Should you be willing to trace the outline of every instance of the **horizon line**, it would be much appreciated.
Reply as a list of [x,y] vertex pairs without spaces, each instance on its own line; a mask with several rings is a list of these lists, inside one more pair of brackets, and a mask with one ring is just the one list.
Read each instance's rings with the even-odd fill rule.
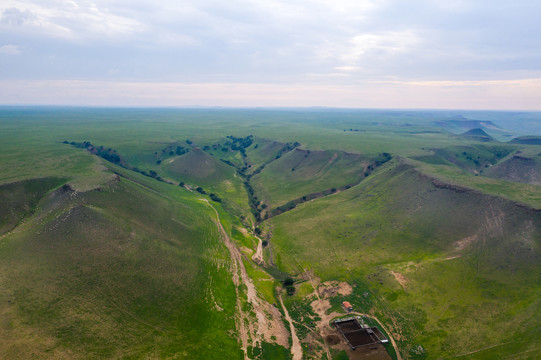
[[340,110],[363,111],[434,111],[438,112],[443,111],[460,111],[483,112],[512,112],[521,113],[519,112],[534,113],[541,112],[541,108],[536,110],[530,109],[484,109],[462,108],[411,108],[389,107],[351,107],[329,106],[246,106],[224,105],[158,105],[154,106],[148,105],[100,105],[78,104],[0,104],[0,108],[84,108],[107,109],[176,109],[180,110],[184,109],[189,110]]

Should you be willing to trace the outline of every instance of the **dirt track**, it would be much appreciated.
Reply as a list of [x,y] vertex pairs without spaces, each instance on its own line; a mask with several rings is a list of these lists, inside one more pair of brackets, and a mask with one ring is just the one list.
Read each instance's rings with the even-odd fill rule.
[[253,254],[252,259],[255,262],[261,265],[266,263],[265,262],[263,256],[263,248],[262,241],[259,237],[255,236],[258,240],[258,244],[256,252]]
[[300,342],[296,334],[295,328],[292,320],[283,302],[281,295],[280,295],[279,299],[285,315],[286,320],[289,322],[291,334],[292,336],[292,344],[291,351],[293,360],[301,360],[303,352],[302,351],[302,347]]
[[[220,221],[219,214],[212,204],[207,199],[200,199],[213,209],[216,215],[216,223],[226,246],[230,253],[232,261],[231,268],[233,281],[236,286],[237,296],[237,309],[238,313],[237,324],[242,348],[244,352],[244,358],[249,359],[247,351],[249,345],[256,346],[260,341],[273,342],[289,348],[289,334],[282,321],[282,317],[278,309],[259,297],[253,281],[248,275],[242,260],[242,255],[239,249],[228,236]],[[325,314],[330,307],[328,298],[334,292],[346,295],[353,290],[348,283],[329,282],[322,284],[308,275],[316,296],[316,300],[312,302],[311,306],[321,319],[318,323],[318,327],[322,336],[326,334],[329,321],[333,318],[344,314],[335,313]],[[302,360],[302,346],[297,336],[293,322],[280,296],[280,301],[285,315],[285,319],[289,322],[292,339],[291,353],[294,360]],[[256,315],[256,319],[251,318],[249,312],[243,310],[242,302],[240,296],[240,284],[245,285],[247,301],[251,304]],[[360,313],[351,313],[354,314],[368,316],[377,321],[386,332],[390,333],[380,320],[371,315]],[[396,351],[398,360],[402,360],[395,340],[390,336],[390,341]],[[262,252],[262,242],[259,238],[258,251],[252,256],[259,259],[258,252]],[[323,346],[324,351],[329,358],[330,350],[324,341]]]
[[[219,214],[212,204],[207,199],[200,199],[213,209],[216,215],[216,224],[218,228],[231,257],[231,266],[232,278],[236,288],[237,296],[237,308],[238,316],[236,320],[242,349],[244,352],[244,358],[249,359],[247,350],[249,346],[255,346],[262,341],[276,343],[287,348],[289,347],[289,333],[282,321],[282,316],[278,309],[264,300],[260,298],[253,282],[247,273],[240,250],[228,236],[220,221]],[[244,285],[245,289],[246,300],[250,303],[255,314],[255,319],[251,316],[250,311],[245,311],[242,302],[241,297],[242,285]],[[302,348],[301,350],[301,357],[295,358],[300,360],[302,356]]]

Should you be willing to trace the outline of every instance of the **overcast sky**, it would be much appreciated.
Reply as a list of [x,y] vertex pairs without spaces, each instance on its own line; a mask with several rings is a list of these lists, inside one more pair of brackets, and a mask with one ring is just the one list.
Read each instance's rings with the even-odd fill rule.
[[195,105],[250,106],[333,106],[375,108],[541,109],[541,0],[377,0],[200,0],[196,1],[104,0],[2,0],[0,4],[0,104],[36,104],[174,106]]

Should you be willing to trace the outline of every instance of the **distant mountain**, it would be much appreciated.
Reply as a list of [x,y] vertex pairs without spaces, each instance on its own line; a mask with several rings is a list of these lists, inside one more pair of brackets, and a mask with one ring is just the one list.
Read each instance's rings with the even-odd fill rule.
[[510,143],[528,145],[541,145],[541,136],[519,136],[521,137],[517,137],[510,141]]
[[489,129],[502,130],[502,128],[498,126],[491,121],[475,120],[446,120],[442,121],[437,121],[433,123],[437,125],[450,130],[457,129],[467,129],[484,128]]
[[484,142],[490,142],[497,141],[483,130],[483,129],[479,128],[476,128],[469,130],[459,135],[462,137],[464,137],[472,140]]

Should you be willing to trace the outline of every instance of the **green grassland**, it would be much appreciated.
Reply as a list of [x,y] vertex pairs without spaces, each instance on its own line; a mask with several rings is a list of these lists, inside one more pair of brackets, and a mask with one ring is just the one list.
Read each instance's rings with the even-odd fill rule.
[[359,182],[363,176],[370,161],[357,154],[350,154],[342,152],[322,151],[315,151],[295,149],[265,167],[263,171],[253,177],[254,186],[261,199],[271,207],[277,207],[301,196],[336,187]]
[[226,205],[234,213],[246,216],[250,215],[249,208],[247,205],[247,194],[240,177],[235,174],[235,169],[224,163],[217,158],[197,148],[186,154],[171,159],[162,163],[160,170],[166,177],[175,181],[176,183],[183,182],[195,188],[202,187],[208,193],[215,193],[226,201]]
[[541,156],[537,155],[531,156],[524,155],[521,153],[513,156],[501,162],[496,166],[490,168],[485,171],[484,175],[490,177],[516,182],[525,183],[535,185],[541,185]]
[[[535,331],[534,318],[539,317],[540,274],[539,270],[541,221],[539,211],[526,209],[510,202],[471,191],[441,186],[409,166],[396,163],[389,165],[360,185],[347,191],[303,205],[272,219],[274,227],[273,243],[277,250],[281,267],[291,272],[301,272],[303,268],[311,268],[325,280],[339,279],[367,284],[379,303],[362,310],[376,312],[401,324],[394,330],[402,334],[404,352],[408,354],[413,344],[422,343],[428,357],[451,356],[476,349],[479,344],[498,345],[513,341],[503,329]],[[392,272],[402,275],[406,283],[401,287]],[[524,341],[523,346],[533,348],[530,341]]]
[[280,142],[267,139],[256,139],[253,146],[250,147],[247,152],[251,163],[253,164],[250,173],[251,173],[262,166],[275,160],[277,156],[282,154],[284,149],[285,143]]
[[[141,176],[134,181],[118,177],[94,190],[79,193],[69,185],[57,187],[62,182],[57,179],[41,179],[2,186],[2,197],[15,194],[23,211],[18,213],[25,221],[13,223],[19,225],[0,239],[1,285],[0,289],[2,325],[0,331],[0,357],[5,358],[172,358],[201,359],[229,357],[240,358],[233,317],[235,294],[229,273],[224,267],[229,261],[205,207],[190,193],[177,187],[146,180]],[[222,309],[216,311],[215,302]],[[40,193],[41,199],[34,201]]]
[[481,145],[473,146],[459,146],[434,149],[434,155],[422,156],[412,158],[431,164],[452,164],[466,171],[476,174],[496,164],[501,160],[513,152],[516,148],[505,145]]
[[[476,112],[343,110],[333,109],[162,109],[0,108],[0,358],[243,358],[235,322],[237,294],[229,269],[231,259],[216,226],[214,210],[199,200],[214,192],[223,201],[213,202],[225,231],[241,250],[243,263],[261,298],[277,304],[277,288],[287,276],[300,277],[309,268],[318,279],[347,281],[353,288],[352,295],[330,297],[331,311],[340,311],[341,300],[351,301],[358,311],[372,314],[384,323],[398,343],[402,358],[536,359],[540,357],[541,321],[541,236],[540,145],[516,142],[508,144],[461,136],[473,124],[487,125],[483,130],[498,140],[525,134],[508,119],[524,119],[527,129],[538,130],[539,114]],[[310,305],[311,284],[299,282],[295,296],[282,295],[304,347],[304,356],[315,356],[322,341],[310,319],[315,316]],[[247,349],[248,355],[261,359],[290,358],[289,349],[264,341]],[[115,164],[65,142],[88,142],[120,157]],[[320,193],[276,216],[264,218],[265,211],[314,193]],[[258,243],[252,231],[267,241],[263,268],[250,259]],[[204,188],[205,195],[177,185]],[[389,153],[393,160],[379,161],[383,153]],[[340,359],[348,354],[331,349]]]

